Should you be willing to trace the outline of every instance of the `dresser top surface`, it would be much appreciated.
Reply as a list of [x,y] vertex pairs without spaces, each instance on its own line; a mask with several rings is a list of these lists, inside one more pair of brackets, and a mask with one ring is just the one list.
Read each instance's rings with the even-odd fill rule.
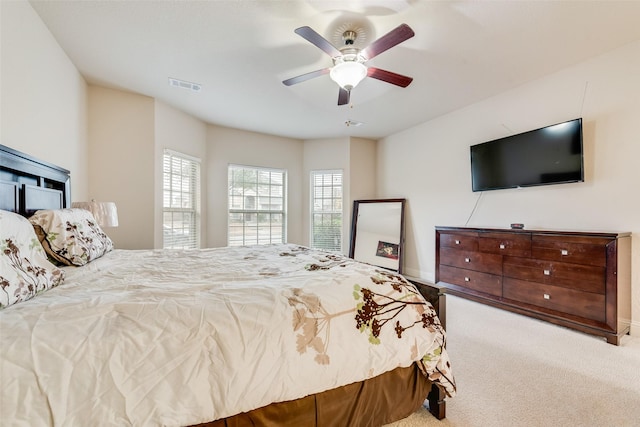
[[544,229],[529,229],[525,228],[521,229],[516,229],[496,227],[480,227],[476,226],[472,227],[466,226],[435,226],[436,231],[467,231],[483,233],[496,232],[518,233],[529,234],[568,235],[573,235],[601,237],[618,238],[631,236],[631,232],[603,231],[579,230],[566,230]]

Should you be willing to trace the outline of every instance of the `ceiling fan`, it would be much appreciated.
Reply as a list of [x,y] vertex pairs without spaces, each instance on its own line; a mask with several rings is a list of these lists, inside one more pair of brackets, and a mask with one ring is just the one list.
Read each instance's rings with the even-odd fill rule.
[[378,68],[364,65],[369,61],[381,53],[401,43],[415,35],[414,31],[406,24],[401,24],[363,49],[354,48],[354,43],[357,37],[357,32],[352,30],[345,31],[342,36],[345,45],[338,49],[313,29],[307,26],[297,28],[294,32],[325,52],[333,59],[333,66],[304,74],[284,80],[283,84],[290,86],[328,73],[332,79],[339,85],[338,105],[344,105],[349,103],[351,90],[366,77],[370,77],[405,88],[412,82],[413,78]]

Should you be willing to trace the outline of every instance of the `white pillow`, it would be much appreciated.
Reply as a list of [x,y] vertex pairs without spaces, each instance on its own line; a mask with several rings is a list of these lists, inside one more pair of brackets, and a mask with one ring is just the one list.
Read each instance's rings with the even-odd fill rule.
[[58,210],[39,210],[29,220],[33,225],[36,233],[45,251],[52,259],[66,265],[82,266],[89,262],[102,256],[113,249],[113,244],[110,238],[102,231],[90,211],[83,209],[62,209]]
[[37,294],[60,284],[64,281],[64,271],[58,268],[48,261],[45,253],[36,236],[32,224],[25,218],[12,212],[0,210],[0,309],[32,298]]

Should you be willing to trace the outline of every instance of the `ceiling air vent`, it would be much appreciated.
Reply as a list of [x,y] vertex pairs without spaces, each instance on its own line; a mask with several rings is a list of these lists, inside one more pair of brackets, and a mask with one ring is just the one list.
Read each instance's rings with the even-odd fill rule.
[[186,81],[173,78],[169,78],[168,80],[170,86],[190,90],[195,92],[199,92],[200,91],[202,87],[200,84]]

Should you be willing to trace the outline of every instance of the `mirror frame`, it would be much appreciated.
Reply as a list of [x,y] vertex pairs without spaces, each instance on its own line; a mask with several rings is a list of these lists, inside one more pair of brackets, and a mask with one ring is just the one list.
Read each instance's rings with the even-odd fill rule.
[[[404,230],[405,226],[405,209],[406,199],[402,198],[397,198],[393,199],[378,199],[354,200],[353,205],[349,257],[353,259],[397,272],[401,274],[403,270],[403,257],[405,234]],[[389,266],[388,263],[380,262],[381,265],[375,262],[374,256],[381,256],[379,255],[372,255],[371,259],[364,260],[355,258],[357,241],[358,221],[362,205],[379,204],[383,205],[390,203],[400,204],[400,222],[398,226],[399,235],[397,237],[397,248],[392,247],[396,245],[395,242],[385,248],[393,251],[393,258],[397,253],[397,269]],[[371,248],[372,253],[379,253],[378,251],[385,249],[383,245],[387,242],[383,240],[377,239],[378,243],[376,247]],[[382,255],[383,259],[386,256]]]

